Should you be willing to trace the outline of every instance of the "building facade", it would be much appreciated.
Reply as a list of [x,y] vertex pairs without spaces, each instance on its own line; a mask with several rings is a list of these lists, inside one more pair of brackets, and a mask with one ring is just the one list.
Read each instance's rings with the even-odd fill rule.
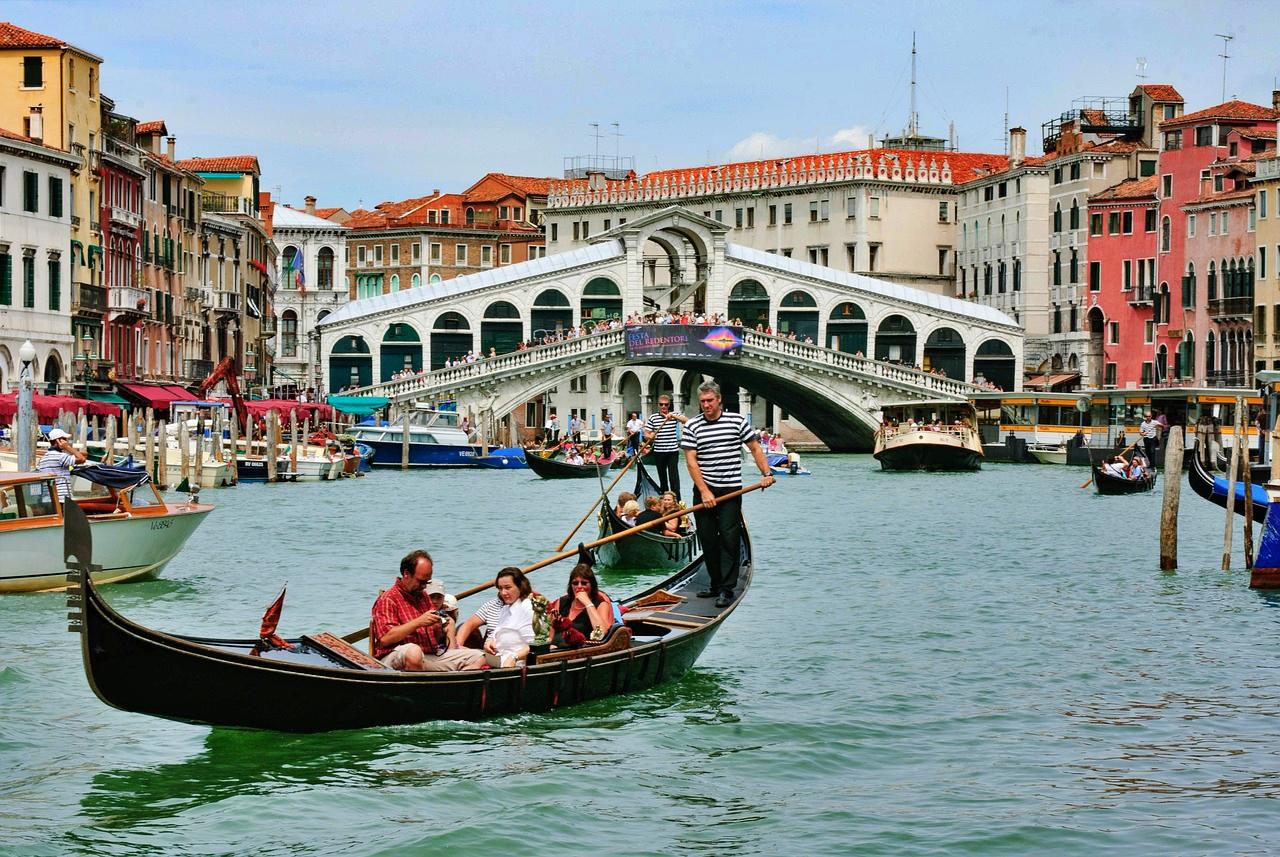
[[19,348],[29,339],[37,351],[32,373],[41,389],[51,392],[73,384],[78,344],[72,338],[70,307],[70,209],[68,196],[72,171],[79,162],[69,155],[13,132],[0,131],[0,394],[17,389]]
[[1255,195],[1256,225],[1256,252],[1254,364],[1255,371],[1280,369],[1280,158],[1273,152],[1258,158],[1252,183]]
[[103,233],[102,276],[107,292],[107,313],[102,352],[103,358],[111,362],[116,379],[124,381],[143,379],[152,365],[156,328],[163,324],[164,302],[143,285],[141,257],[143,172],[140,151],[134,146],[136,121],[114,112],[114,105],[103,95],[102,150],[97,160],[99,210],[94,215]]

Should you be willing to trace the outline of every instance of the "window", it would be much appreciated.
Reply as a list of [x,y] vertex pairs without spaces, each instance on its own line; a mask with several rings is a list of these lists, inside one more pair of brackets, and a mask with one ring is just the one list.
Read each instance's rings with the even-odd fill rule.
[[421,241],[414,241],[411,245],[411,261],[414,263],[419,263],[421,259]]
[[366,245],[359,245],[357,248],[357,262],[358,266],[362,267],[366,265]]
[[382,265],[384,256],[384,245],[378,244],[374,246],[374,263],[376,267]]
[[1069,172],[1071,180],[1078,180],[1081,174],[1080,163],[1077,162],[1070,165],[1070,169]]
[[783,220],[784,225],[790,225],[792,222],[792,204],[788,203],[784,205]]
[[504,265],[511,263],[511,254],[512,244],[501,244],[499,247],[499,263]]
[[322,247],[318,253],[317,260],[317,289],[332,289],[334,281],[334,254],[332,249],[328,247]]
[[1217,234],[1218,220],[1218,216],[1216,212],[1210,213],[1209,229],[1208,234],[1212,236]]
[[812,247],[808,248],[810,262],[814,264],[818,264],[823,266],[827,266],[829,262],[829,248],[824,246],[822,247]]
[[1182,130],[1175,130],[1164,133],[1164,148],[1169,151],[1180,150],[1182,147]]
[[445,225],[450,224],[450,209],[440,209],[440,224]]
[[817,200],[809,202],[809,222],[818,222],[819,218],[819,205]]
[[1062,322],[1061,309],[1059,305],[1055,304],[1053,308],[1053,333],[1058,334],[1062,333]]
[[420,287],[421,283],[421,277],[419,273],[414,273],[411,278],[411,288],[416,288]]
[[938,247],[938,273],[941,277],[947,275],[947,266],[950,248],[946,247]]
[[880,198],[876,196],[871,196],[869,204],[869,217],[872,219],[878,219],[880,215]]
[[1144,212],[1144,232],[1156,232],[1157,214],[1155,209],[1149,209]]
[[1120,325],[1118,321],[1108,321],[1108,340],[1110,345],[1118,345],[1120,341]]
[[986,264],[984,267],[983,278],[983,295],[992,295],[992,269],[990,264]]
[[989,202],[993,200],[994,190],[992,186],[987,186],[983,191],[984,196],[983,197],[984,201]]
[[1132,234],[1133,230],[1133,215],[1132,211],[1126,211],[1122,213],[1122,233],[1126,235]]
[[43,62],[41,57],[29,57],[23,57],[23,88],[39,88],[43,87],[42,65]]
[[1052,227],[1053,232],[1057,233],[1062,231],[1062,212],[1060,204],[1056,204],[1055,209],[1053,214]]
[[1154,337],[1155,323],[1153,319],[1144,320],[1144,344],[1152,344],[1154,341]]
[[1007,194],[1007,182],[1001,182],[998,186],[998,198],[1006,198]]
[[437,210],[428,210],[428,223],[433,224],[437,223]]
[[390,244],[390,260],[391,264],[395,265],[399,264],[400,248],[399,243]]
[[1161,230],[1161,252],[1169,252],[1171,248],[1171,221],[1169,217],[1165,216],[1162,221]]
[[1267,275],[1266,271],[1267,265],[1267,248],[1263,246],[1258,248],[1257,252],[1258,256],[1258,270],[1257,275],[1259,279],[1265,279]]
[[1149,177],[1155,175],[1157,163],[1153,160],[1142,160],[1139,165],[1140,177]]
[[755,224],[755,207],[746,208],[746,224],[747,228],[754,228]]
[[1166,173],[1162,178],[1162,197],[1166,199],[1172,197],[1172,175]]
[[744,225],[744,208],[735,208],[734,224],[736,228],[742,228]]
[[777,205],[768,205],[768,226],[777,226]]
[[611,227],[611,219],[606,218],[603,222],[603,231],[608,231]]
[[572,224],[573,240],[576,241],[580,240],[581,224],[576,221]]
[[1250,206],[1247,213],[1247,231],[1255,231],[1256,227],[1256,221],[1257,211],[1255,207]]
[[939,203],[938,216],[938,222],[945,223],[949,222],[949,203],[944,201]]
[[[723,209],[717,209],[714,213],[714,219],[719,222],[723,222]],[[586,237],[585,234],[585,227],[584,230],[584,237]]]
[[509,207],[504,205],[505,206],[499,206],[499,220],[509,220]]
[[1141,377],[1140,384],[1144,386],[1151,386],[1153,382],[1154,371],[1153,370],[1153,363],[1148,361],[1143,363],[1141,369]]
[[819,203],[820,220],[825,222],[829,220],[830,216],[830,207],[829,200],[823,198]]
[[1021,291],[1021,264],[1020,260],[1014,260],[1013,267],[1013,273],[1012,290],[1016,292]]
[[1222,192],[1224,189],[1224,177],[1222,174],[1214,175],[1213,182],[1213,188],[1215,192]]
[[442,244],[437,242],[431,242],[429,250],[429,259],[431,263],[440,264],[442,259]]
[[1078,268],[1079,266],[1077,250],[1073,248],[1070,252],[1069,277],[1069,281],[1072,285],[1078,283]]
[[1209,146],[1213,145],[1213,126],[1203,126],[1195,128],[1195,146]]
[[1061,269],[1061,253],[1055,250],[1053,254],[1052,273],[1052,285],[1059,286],[1062,284]]
[[49,191],[49,213],[51,217],[60,218],[63,216],[63,184],[61,178],[50,176],[48,181]]
[[35,261],[33,253],[25,253],[23,259],[23,284],[24,288],[23,297],[23,306],[26,308],[35,308]]
[[1053,184],[1061,184],[1063,180],[1063,174],[1061,166],[1054,168],[1053,177]]
[[1132,260],[1127,259],[1122,261],[1122,291],[1131,291],[1133,286],[1132,275]]
[[1101,281],[1101,269],[1100,262],[1092,260],[1089,264],[1089,285],[1090,291],[1096,292],[1100,291]]
[[555,243],[558,239],[558,223],[553,222],[550,226],[550,240]]
[[792,248],[783,248],[782,253],[783,257],[788,258],[792,258]]
[[49,309],[53,311],[60,311],[61,283],[61,267],[59,259],[49,259],[48,264],[49,292]]
[[460,267],[468,265],[468,245],[464,244],[455,244],[455,265]]
[[491,267],[493,263],[492,258],[492,254],[493,246],[485,244],[481,246],[480,263],[482,267]]
[[1090,215],[1090,236],[1098,236],[1102,235],[1103,229],[1103,217],[1101,213],[1094,213]]
[[1264,188],[1258,191],[1257,204],[1257,217],[1260,219],[1266,219],[1267,215],[1267,192]]
[[23,176],[23,211],[34,213],[38,212],[38,201],[39,177],[37,173],[29,171],[24,171]]
[[393,293],[398,292],[400,288],[400,279],[398,274],[393,274],[390,279],[390,292]]
[[519,221],[523,219],[523,210],[522,206],[514,206],[512,209],[512,219]]
[[1070,229],[1075,230],[1080,229],[1080,212],[1078,202],[1073,198],[1070,211]]
[[1266,307],[1260,305],[1255,308],[1254,333],[1256,338],[1260,339],[1265,339],[1266,333]]
[[1120,233],[1120,212],[1111,212],[1108,216],[1108,235],[1116,235]]
[[848,196],[846,199],[846,212],[847,218],[852,219],[856,218],[857,214],[857,196]]
[[1117,364],[1113,362],[1109,362],[1105,364],[1104,377],[1104,386],[1113,387],[1117,387]]
[[1194,238],[1196,233],[1197,218],[1195,214],[1190,214],[1187,219],[1187,237]]
[[12,257],[8,252],[0,252],[0,306],[8,306],[12,304],[12,278],[13,274]]
[[871,243],[869,246],[869,264],[868,269],[871,273],[877,271],[878,255],[881,245],[878,243]]
[[1223,210],[1221,218],[1221,227],[1220,234],[1226,235],[1229,231],[1229,212]]

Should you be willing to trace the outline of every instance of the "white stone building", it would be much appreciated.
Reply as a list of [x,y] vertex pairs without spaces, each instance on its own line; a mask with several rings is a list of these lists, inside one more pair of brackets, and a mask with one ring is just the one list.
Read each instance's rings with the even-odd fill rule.
[[349,300],[346,270],[346,246],[348,227],[315,215],[315,197],[306,197],[304,212],[277,203],[272,212],[273,240],[279,250],[276,281],[279,285],[275,293],[276,335],[273,341],[275,350],[275,386],[301,389],[320,388],[315,332],[317,323]]
[[64,392],[75,379],[73,364],[79,346],[73,341],[70,311],[72,301],[69,255],[71,236],[71,170],[79,166],[78,159],[15,133],[0,130],[0,393],[17,390],[19,348],[28,338],[37,350],[33,371],[38,390],[52,392],[61,386]]

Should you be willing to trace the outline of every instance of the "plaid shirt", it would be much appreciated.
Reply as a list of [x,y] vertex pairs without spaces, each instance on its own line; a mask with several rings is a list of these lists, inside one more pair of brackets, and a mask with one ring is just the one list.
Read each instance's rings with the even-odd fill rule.
[[390,629],[413,620],[432,609],[430,598],[421,590],[411,595],[405,593],[397,581],[379,596],[372,608],[372,629],[375,657],[380,659],[403,643],[417,643],[425,654],[432,655],[437,653],[444,639],[441,626],[437,625],[417,628],[399,643],[389,646],[381,646],[380,639]]

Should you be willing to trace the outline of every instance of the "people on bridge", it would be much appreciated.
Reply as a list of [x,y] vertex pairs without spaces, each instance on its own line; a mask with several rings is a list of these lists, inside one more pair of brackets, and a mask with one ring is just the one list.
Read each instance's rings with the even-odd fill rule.
[[650,416],[644,425],[644,435],[646,442],[650,443],[661,492],[672,490],[678,497],[680,493],[679,457],[680,443],[679,426],[689,421],[687,416],[674,412],[671,396],[663,394],[658,398],[658,412]]
[[715,382],[705,382],[699,387],[698,396],[701,413],[687,422],[681,445],[685,452],[687,466],[704,509],[694,514],[710,582],[708,588],[698,593],[698,597],[716,597],[716,606],[722,608],[731,605],[737,588],[741,557],[741,496],[721,501],[724,496],[741,488],[742,474],[741,445],[746,444],[767,488],[775,481],[756,434],[742,414],[723,411],[721,390]]
[[415,550],[401,559],[399,576],[395,583],[379,596],[372,607],[370,631],[374,648],[374,656],[387,666],[397,670],[453,671],[476,667],[483,663],[483,653],[460,645],[450,648],[445,624],[425,590],[433,575],[433,560],[426,550]]

